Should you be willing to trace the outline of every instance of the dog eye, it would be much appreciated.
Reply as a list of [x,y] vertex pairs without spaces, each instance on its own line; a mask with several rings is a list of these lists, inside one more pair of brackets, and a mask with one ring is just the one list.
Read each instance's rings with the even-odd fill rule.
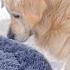
[[13,17],[18,19],[19,17],[20,19],[20,15],[17,14],[13,14]]

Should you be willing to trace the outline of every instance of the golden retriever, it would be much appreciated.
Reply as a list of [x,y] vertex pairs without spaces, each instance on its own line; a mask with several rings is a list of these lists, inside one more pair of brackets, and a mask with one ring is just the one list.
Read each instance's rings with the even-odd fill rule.
[[11,24],[10,29],[8,35],[8,37],[19,41],[25,41],[32,35],[34,35],[37,43],[40,46],[37,46],[43,49],[47,52],[47,51],[56,58],[61,60],[65,62],[66,64],[65,70],[70,70],[70,0],[3,0],[6,7],[11,16]]

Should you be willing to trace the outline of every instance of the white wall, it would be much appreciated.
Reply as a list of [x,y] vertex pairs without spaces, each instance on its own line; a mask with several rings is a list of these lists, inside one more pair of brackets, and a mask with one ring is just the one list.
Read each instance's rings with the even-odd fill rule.
[[1,20],[5,19],[3,20],[8,19],[10,18],[10,16],[7,11],[5,7],[1,8],[1,0],[0,3],[0,20]]
[[10,20],[10,16],[7,11],[5,7],[1,8],[1,1],[0,4],[0,35],[7,37],[8,30],[9,30],[10,23],[9,18]]

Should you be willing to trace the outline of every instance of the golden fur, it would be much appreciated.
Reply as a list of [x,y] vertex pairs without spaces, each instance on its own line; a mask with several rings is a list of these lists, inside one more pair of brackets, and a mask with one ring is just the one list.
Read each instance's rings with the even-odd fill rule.
[[[45,49],[46,53],[48,51],[50,51],[48,52],[56,58],[64,61],[67,62],[65,70],[70,70],[70,0],[34,0],[36,1],[32,0],[15,0],[17,1],[13,0],[4,0],[6,1],[5,3],[7,4],[5,4],[7,8],[7,9],[11,15],[11,20],[12,18],[11,25],[11,29],[15,34],[16,35],[15,39],[19,40],[19,41],[28,39],[30,36],[29,37],[30,32],[32,36],[33,33],[35,36],[35,38],[37,42],[40,46],[39,47],[43,49]],[[21,17],[17,18],[13,17],[15,13],[16,16],[17,14]]]

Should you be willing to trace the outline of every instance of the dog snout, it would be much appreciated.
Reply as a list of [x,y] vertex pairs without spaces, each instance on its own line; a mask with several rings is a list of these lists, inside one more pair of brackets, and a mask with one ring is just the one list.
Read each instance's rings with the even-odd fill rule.
[[15,35],[12,31],[11,29],[10,29],[7,35],[8,38],[11,39],[15,40]]

